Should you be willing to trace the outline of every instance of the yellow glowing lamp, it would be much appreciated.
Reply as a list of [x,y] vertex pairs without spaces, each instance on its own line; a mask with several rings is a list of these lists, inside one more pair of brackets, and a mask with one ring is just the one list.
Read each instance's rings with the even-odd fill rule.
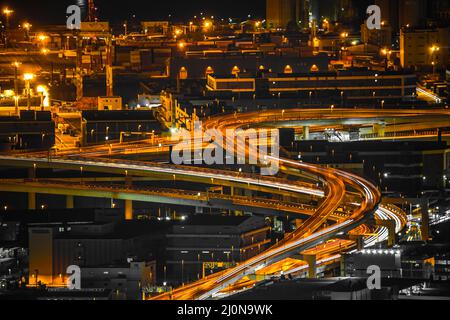
[[5,8],[3,11],[4,14],[8,16],[14,12],[14,11],[8,8]]
[[3,93],[5,97],[13,97],[15,94],[16,93],[12,90],[5,90]]
[[47,36],[43,34],[41,34],[38,36],[38,40],[42,42],[46,40],[47,40]]
[[23,79],[26,81],[30,81],[34,79],[35,75],[31,73],[26,73],[23,75]]

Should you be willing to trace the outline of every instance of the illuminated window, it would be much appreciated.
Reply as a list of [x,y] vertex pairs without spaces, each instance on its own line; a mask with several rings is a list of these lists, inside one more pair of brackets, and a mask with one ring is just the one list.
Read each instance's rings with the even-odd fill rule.
[[183,80],[188,78],[188,72],[186,68],[185,67],[181,67],[180,71],[179,72],[179,79]]
[[284,73],[287,74],[292,74],[293,72],[293,70],[291,66],[290,65],[286,65],[284,69]]
[[239,67],[235,66],[234,66],[232,70],[232,75],[233,75],[237,76],[240,72],[240,71]]
[[317,65],[314,64],[310,69],[311,72],[318,72],[319,71],[319,67],[318,69]]

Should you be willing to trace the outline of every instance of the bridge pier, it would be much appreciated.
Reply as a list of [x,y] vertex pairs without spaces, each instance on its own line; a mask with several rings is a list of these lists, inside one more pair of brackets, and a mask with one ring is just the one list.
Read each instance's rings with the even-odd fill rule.
[[385,132],[386,126],[383,124],[374,124],[373,127],[373,133],[378,135],[378,137],[383,137],[385,136]]
[[[133,220],[133,204],[132,200],[125,200],[125,220]],[[125,181],[126,186],[131,186],[132,184],[132,178],[128,176],[126,176]]]
[[28,192],[28,210],[36,210],[36,193],[32,192]]
[[68,195],[67,197],[66,195],[66,209],[74,209],[74,196],[72,196]]
[[303,129],[303,140],[308,141],[306,140],[310,140],[310,130],[309,126],[304,126]]
[[195,207],[195,213],[198,214],[203,214],[204,212],[203,207]]
[[346,277],[346,268],[345,259],[344,255],[341,255],[340,260],[340,276],[342,277]]
[[424,201],[421,206],[421,232],[423,241],[428,241],[429,239],[429,214],[428,209],[429,211],[429,206],[427,202]]
[[362,235],[352,235],[348,237],[350,238],[349,239],[356,242],[357,248],[358,251],[362,251],[360,250],[364,249],[364,236]]
[[307,262],[308,264],[308,278],[311,279],[315,279],[317,276],[316,259],[316,255],[303,255],[303,261]]
[[395,229],[396,225],[394,220],[384,220],[380,221],[377,221],[376,224],[380,226],[386,227],[388,230],[388,247],[392,247],[395,245],[396,241],[396,231]]
[[[34,192],[28,192],[28,210],[36,210],[36,193]],[[36,168],[34,167],[28,169],[28,178],[33,180],[36,179]]]

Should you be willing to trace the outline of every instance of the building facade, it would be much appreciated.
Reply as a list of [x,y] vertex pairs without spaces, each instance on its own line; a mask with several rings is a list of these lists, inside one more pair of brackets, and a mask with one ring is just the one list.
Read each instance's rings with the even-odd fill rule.
[[443,66],[447,65],[449,58],[449,28],[428,28],[424,29],[416,28],[402,28],[400,36],[400,53],[401,67],[406,68],[416,67],[419,68],[436,66]]
[[270,229],[263,218],[252,216],[240,216],[196,215],[189,218],[187,222],[173,227],[172,233],[167,235],[168,239],[167,254],[167,273],[169,282],[186,283],[200,278],[250,258],[266,249],[269,243],[268,234]]
[[267,5],[266,14],[267,26],[271,29],[283,29],[287,28],[288,24],[292,22],[296,24],[296,15],[297,11],[296,6],[297,4],[297,0],[267,0],[266,5]]
[[281,98],[294,95],[300,98],[313,100],[316,97],[336,97],[344,102],[344,100],[387,100],[394,99],[399,100],[411,98],[415,95],[417,78],[413,73],[390,72],[358,71],[296,73],[292,73],[292,67],[286,67],[285,73],[269,74],[259,78],[249,77],[243,77],[238,80],[232,77],[215,75],[208,75],[207,90],[214,92],[231,92],[235,93],[244,92],[252,92],[261,95],[277,96]]

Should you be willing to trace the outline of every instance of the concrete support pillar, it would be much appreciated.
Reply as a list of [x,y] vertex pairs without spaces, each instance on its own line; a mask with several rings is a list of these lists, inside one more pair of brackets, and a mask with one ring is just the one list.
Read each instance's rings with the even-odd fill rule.
[[360,251],[364,249],[364,236],[360,235],[353,235],[349,236],[349,239],[355,242],[357,246],[357,250]]
[[[125,220],[133,220],[133,204],[132,200],[125,200]],[[125,182],[126,186],[131,186],[132,184],[132,178],[128,176],[125,178]]]
[[303,260],[308,263],[308,278],[310,279],[314,279],[317,277],[316,260],[316,255],[303,255]]
[[36,210],[36,193],[32,192],[29,192],[28,195],[28,210]]
[[[87,129],[86,122],[85,120],[84,122],[82,117],[80,124],[81,131],[80,146],[82,147],[87,145]],[[96,134],[98,134],[97,132]]]
[[204,210],[203,211],[203,207],[196,207],[195,209],[195,213],[198,214],[203,214]]
[[342,277],[346,277],[346,271],[345,256],[343,255],[341,255],[340,262],[340,276]]
[[357,244],[357,250],[359,251],[364,249],[364,237],[362,236],[358,236],[356,240]]
[[396,225],[394,220],[388,220],[390,221],[385,221],[387,222],[386,226],[388,229],[388,246],[389,248],[393,247],[396,243],[396,228],[395,230]]
[[[28,210],[36,210],[36,193],[34,192],[28,192]],[[31,179],[35,179],[36,177],[36,168],[34,167],[28,169],[28,178]]]
[[310,130],[309,126],[304,126],[303,129],[303,140],[308,141],[306,140],[310,140]]
[[421,232],[423,241],[428,241],[429,239],[429,211],[428,213],[429,207],[427,203],[421,205]]
[[66,195],[66,209],[73,209],[74,207],[74,196],[72,196],[68,195],[67,197]]
[[133,205],[132,200],[125,200],[125,220],[133,220]]
[[373,127],[373,132],[374,134],[378,134],[379,137],[384,137],[385,135],[385,128],[386,128],[384,124],[374,124]]
[[389,247],[393,247],[396,243],[396,224],[394,220],[378,220],[377,222],[376,220],[376,225],[384,227],[388,229],[388,242],[387,246]]

